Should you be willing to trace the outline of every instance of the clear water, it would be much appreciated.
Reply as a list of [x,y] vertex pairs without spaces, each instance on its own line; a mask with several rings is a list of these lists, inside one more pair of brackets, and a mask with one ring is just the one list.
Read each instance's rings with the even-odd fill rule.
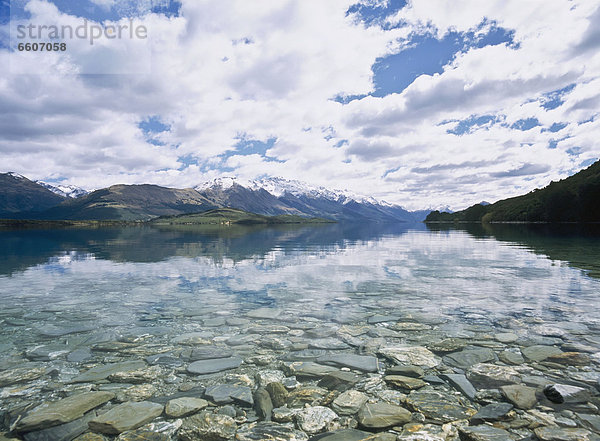
[[472,325],[487,326],[490,331],[514,331],[522,335],[538,324],[557,326],[587,344],[600,342],[600,279],[594,277],[600,268],[600,239],[596,234],[567,227],[561,231],[549,231],[543,227],[505,226],[493,230],[470,226],[470,230],[429,229],[421,225],[407,227],[331,225],[299,228],[230,228],[210,230],[162,230],[149,228],[36,230],[0,231],[2,250],[0,256],[0,329],[2,364],[7,366],[14,355],[39,343],[86,337],[99,342],[130,331],[153,330],[167,337],[221,325],[224,336],[237,333],[217,319],[243,316],[248,310],[269,307],[280,320],[294,322],[300,317],[311,317],[322,323],[356,323],[373,314],[391,314],[442,325],[446,335],[468,337]]

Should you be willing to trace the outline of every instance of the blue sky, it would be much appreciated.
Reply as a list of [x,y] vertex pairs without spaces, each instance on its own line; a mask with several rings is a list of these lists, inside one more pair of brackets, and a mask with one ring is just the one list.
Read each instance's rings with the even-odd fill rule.
[[[24,54],[14,50],[17,40],[10,41],[7,25],[0,32],[0,61],[9,66],[0,80],[0,153],[5,168],[35,178],[93,189],[117,183],[151,183],[181,187],[192,186],[225,174],[250,179],[260,176],[279,176],[380,198],[414,209],[443,206],[461,208],[483,200],[494,200],[523,193],[569,175],[592,163],[600,156],[598,110],[600,106],[600,38],[594,24],[600,17],[599,7],[583,0],[564,1],[468,0],[461,9],[441,0],[330,0],[290,0],[286,2],[226,0],[220,2],[151,0],[12,0],[9,26],[29,23],[78,25],[84,19],[104,26],[133,20],[149,29],[148,41],[102,41],[91,47],[86,41],[69,41],[66,54]],[[8,1],[2,0],[1,18],[8,25]]]

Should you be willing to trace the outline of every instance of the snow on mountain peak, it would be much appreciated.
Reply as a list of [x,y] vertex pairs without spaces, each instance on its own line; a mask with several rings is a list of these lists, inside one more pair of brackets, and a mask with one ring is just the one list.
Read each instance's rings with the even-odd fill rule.
[[235,184],[243,186],[247,186],[247,182],[243,181],[236,177],[230,177],[227,176],[223,177],[216,178],[211,181],[204,182],[204,183],[194,187],[195,190],[200,192],[208,189],[215,188],[220,188],[224,190],[231,188]]
[[54,185],[41,181],[36,181],[36,183],[44,187],[50,191],[60,196],[67,198],[78,198],[89,194],[89,192],[81,188],[75,186],[62,184]]

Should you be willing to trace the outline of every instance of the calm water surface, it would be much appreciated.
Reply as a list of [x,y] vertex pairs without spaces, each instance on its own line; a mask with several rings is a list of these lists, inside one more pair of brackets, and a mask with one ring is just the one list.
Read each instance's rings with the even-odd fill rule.
[[2,363],[9,364],[13,354],[39,342],[72,334],[119,334],[132,330],[154,327],[169,336],[210,326],[224,326],[227,318],[243,316],[249,310],[268,307],[283,320],[310,316],[322,322],[351,323],[373,314],[389,313],[440,324],[448,336],[469,337],[469,327],[475,324],[526,334],[529,325],[543,323],[585,336],[586,344],[600,343],[600,278],[600,237],[592,233],[565,227],[561,232],[541,227],[507,226],[486,229],[474,226],[464,230],[430,228],[420,225],[408,227],[332,225],[302,228],[238,228],[207,230],[162,230],[151,228],[39,230],[2,231],[0,259],[0,326]]

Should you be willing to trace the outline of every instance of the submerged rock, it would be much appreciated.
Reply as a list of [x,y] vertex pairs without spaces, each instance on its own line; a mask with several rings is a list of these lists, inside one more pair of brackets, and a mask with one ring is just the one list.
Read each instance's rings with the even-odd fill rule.
[[470,371],[467,374],[468,379],[476,386],[482,388],[494,388],[506,385],[520,383],[521,377],[519,373],[514,369],[510,367],[484,363],[480,363],[472,367]]
[[27,432],[62,424],[68,423],[82,417],[84,414],[114,398],[114,394],[109,392],[90,392],[76,395],[54,402],[49,403],[38,407],[29,412],[17,425],[17,431],[22,432]]
[[329,429],[332,422],[338,418],[338,415],[329,408],[321,406],[311,407],[305,408],[296,413],[296,421],[300,429],[309,434],[315,434]]
[[124,431],[136,429],[151,421],[162,414],[163,410],[163,406],[157,403],[145,402],[127,402],[112,409],[89,422],[90,429],[97,432],[108,434],[119,434]]
[[368,400],[368,396],[361,392],[354,390],[349,390],[342,393],[333,401],[332,406],[333,410],[337,412],[340,415],[353,415],[357,413],[360,409]]
[[383,378],[385,382],[401,389],[401,390],[408,391],[412,390],[419,389],[427,385],[427,383],[420,379],[416,378],[408,377],[397,375],[389,375]]
[[526,410],[531,409],[537,404],[536,389],[527,386],[521,385],[507,385],[500,388],[505,398],[510,402],[520,409]]
[[422,390],[414,391],[406,398],[406,403],[413,411],[422,413],[427,418],[435,422],[442,423],[446,423],[469,418],[476,413],[475,409],[462,404],[454,395],[439,391],[438,390]]
[[585,429],[577,428],[569,428],[547,427],[542,427],[534,429],[535,434],[539,439],[541,441],[596,441],[600,440],[600,437]]
[[509,403],[494,403],[485,406],[480,409],[470,420],[472,424],[480,424],[486,422],[491,422],[500,421],[508,419],[508,414],[513,410],[513,405]]
[[165,413],[168,417],[173,418],[179,418],[188,416],[198,412],[204,408],[208,406],[208,402],[203,399],[192,397],[183,397],[181,398],[173,399],[168,402],[165,407]]
[[244,406],[251,407],[253,406],[254,402],[251,389],[249,387],[243,386],[224,384],[219,384],[207,388],[205,392],[205,396],[215,403],[218,404],[227,404],[236,402]]
[[225,358],[202,360],[191,363],[186,370],[191,374],[202,375],[215,373],[238,368],[242,364],[243,360],[238,357],[228,357],[230,358]]
[[107,364],[99,365],[79,375],[72,380],[74,383],[95,382],[107,379],[111,375],[123,372],[137,371],[146,367],[145,361],[135,360],[133,361],[129,361],[118,363]]
[[286,425],[264,422],[262,422],[255,425],[244,426],[237,431],[236,438],[237,441],[307,441],[308,437],[305,433]]
[[317,361],[319,363],[341,367],[346,367],[365,372],[378,372],[378,361],[376,357],[351,354],[336,354],[334,355],[326,355],[318,358]]
[[567,403],[583,403],[588,402],[591,398],[590,392],[586,389],[580,387],[562,384],[553,384],[547,386],[543,389],[544,395],[551,401],[558,404]]
[[486,348],[465,350],[447,355],[443,358],[444,362],[448,365],[463,369],[467,369],[476,364],[496,360],[496,356],[493,350]]
[[357,418],[358,421],[361,426],[370,429],[381,429],[404,424],[411,420],[411,412],[404,408],[399,406],[383,403],[368,403],[363,405],[358,413]]
[[521,350],[522,354],[529,360],[539,362],[544,360],[550,357],[562,354],[562,350],[554,346],[538,345],[534,345],[526,347]]
[[460,437],[461,441],[509,441],[513,439],[506,430],[486,425],[480,425],[482,426],[463,427],[459,427]]
[[45,369],[37,367],[23,367],[4,371],[0,373],[0,387],[3,387],[35,380],[41,377],[45,374]]
[[179,438],[183,441],[226,441],[233,438],[236,432],[237,426],[234,419],[229,416],[206,412],[202,412],[185,419],[178,433]]
[[397,345],[399,346],[390,346],[379,349],[379,354],[399,364],[404,364],[413,365],[425,368],[433,368],[439,365],[442,361],[438,357],[425,347],[419,346]]

